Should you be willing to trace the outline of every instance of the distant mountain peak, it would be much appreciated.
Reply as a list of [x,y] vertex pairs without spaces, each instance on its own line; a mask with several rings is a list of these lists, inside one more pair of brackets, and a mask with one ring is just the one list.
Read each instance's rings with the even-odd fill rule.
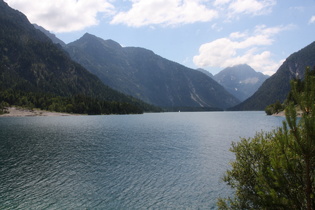
[[214,79],[233,95],[242,101],[243,101],[252,95],[261,85],[268,77],[260,72],[256,72],[253,68],[246,64],[241,64],[230,67],[228,67],[224,69],[220,72],[214,76]]
[[292,54],[291,54],[279,68],[276,73],[272,75],[269,79],[264,82],[261,86],[255,93],[255,94],[240,104],[233,108],[233,110],[263,110],[266,106],[275,103],[278,99],[278,101],[283,102],[286,98],[290,90],[290,80],[297,78],[304,78],[305,68],[308,66],[315,67],[315,42],[312,43]]
[[251,68],[252,70],[252,67],[247,64],[236,64],[236,65],[229,67],[232,68],[240,68],[244,69],[244,67],[247,68]]
[[213,74],[206,70],[201,68],[200,68],[196,69],[196,70],[201,72],[205,74],[211,78],[213,79]]
[[232,67],[227,67],[220,72],[225,71],[241,72],[255,72],[257,73],[252,67],[247,64],[237,64],[239,65],[230,66]]
[[55,34],[54,34],[42,27],[36,24],[33,24],[34,27],[42,32],[48,37],[50,38],[52,42],[56,44],[60,44],[63,48],[66,44],[63,41],[57,38]]

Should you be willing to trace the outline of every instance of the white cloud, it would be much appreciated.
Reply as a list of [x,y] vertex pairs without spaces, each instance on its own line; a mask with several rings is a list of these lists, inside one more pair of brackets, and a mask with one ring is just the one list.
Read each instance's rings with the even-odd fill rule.
[[215,23],[211,25],[211,29],[216,31],[219,32],[223,30],[223,27],[220,26],[216,23]]
[[220,16],[226,19],[226,21],[232,21],[236,19],[241,19],[239,18],[243,15],[248,15],[252,16],[265,15],[270,14],[272,11],[273,6],[276,5],[276,0],[215,0],[213,4],[214,8],[219,12]]
[[235,39],[242,38],[247,36],[247,33],[243,32],[243,33],[238,32],[234,32],[230,34],[230,38]]
[[272,58],[272,53],[264,48],[271,45],[275,42],[273,37],[277,34],[284,30],[288,30],[292,28],[292,25],[285,26],[271,27],[269,28],[264,25],[259,25],[254,29],[252,33],[246,32],[235,32],[230,34],[229,37],[221,38],[205,44],[201,45],[199,49],[199,55],[194,56],[193,60],[195,64],[199,67],[219,67],[224,68],[235,65],[240,64],[247,64],[253,67],[255,70],[269,74],[276,71],[283,61],[274,61]]
[[309,21],[309,24],[315,23],[315,16],[312,16]]
[[237,14],[243,14],[260,15],[267,14],[271,12],[271,8],[276,4],[276,0],[234,0],[229,6],[228,8],[230,11],[232,15]]
[[[113,4],[117,2],[116,0],[36,0],[29,1],[25,0],[5,0],[10,6],[19,10],[26,14],[29,20],[33,23],[40,25],[49,30],[55,32],[69,32],[82,30],[88,27],[96,25],[106,16],[111,19],[110,24],[122,24],[133,27],[150,26],[160,25],[165,26],[176,26],[186,24],[190,24],[198,22],[209,22],[220,17],[230,19],[235,16],[242,14],[258,15],[267,13],[275,3],[276,0],[216,0],[212,2],[208,0],[124,0],[123,4],[116,3],[121,10],[119,13]],[[219,31],[223,28],[214,23],[215,30]]]
[[230,2],[232,0],[215,0],[214,5],[214,6],[218,6],[226,4]]
[[126,12],[120,12],[114,16],[111,22],[113,24],[125,24],[129,26],[135,27],[139,27],[149,25],[153,25],[160,24],[166,26],[174,26],[184,24],[188,24],[198,22],[206,22],[215,19],[218,15],[217,11],[207,8],[203,3],[202,5],[202,0],[141,0],[132,0],[132,6],[130,10]]
[[177,26],[175,25],[188,24],[198,22],[209,22],[221,16],[230,19],[235,16],[243,14],[254,15],[260,15],[270,13],[272,6],[276,5],[276,0],[216,0],[212,3],[207,0],[133,0],[129,0],[132,4],[130,9],[126,11],[121,11],[114,16],[111,22],[113,24],[124,24],[133,27],[138,27],[150,25]]
[[41,0],[33,0],[29,1],[21,0],[6,0],[8,4],[12,7],[17,9],[26,14],[31,23],[35,23],[42,26],[48,30],[55,32],[67,32],[81,30],[85,28],[90,26],[97,25],[98,23],[97,15],[101,13],[105,16],[107,14],[112,14],[114,7],[108,0]]

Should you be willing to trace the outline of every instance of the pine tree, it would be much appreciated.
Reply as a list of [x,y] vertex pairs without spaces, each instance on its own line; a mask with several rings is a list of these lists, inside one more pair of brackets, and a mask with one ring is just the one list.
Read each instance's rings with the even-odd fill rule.
[[[270,132],[263,132],[257,133],[255,137],[247,139],[242,139],[240,142],[232,144],[231,151],[235,153],[236,158],[232,165],[232,169],[227,171],[223,179],[229,185],[235,189],[235,198],[219,199],[218,204],[219,209],[315,209],[315,137],[315,78],[308,67],[301,92],[299,85],[296,80],[291,82],[292,93],[295,103],[291,103],[285,108],[286,120],[281,127]],[[302,114],[301,118],[297,118],[297,110],[301,110]]]

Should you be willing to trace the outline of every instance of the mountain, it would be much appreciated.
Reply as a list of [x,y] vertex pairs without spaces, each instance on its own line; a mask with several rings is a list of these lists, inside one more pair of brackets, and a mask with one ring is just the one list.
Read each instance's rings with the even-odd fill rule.
[[224,69],[214,76],[213,78],[220,84],[229,92],[232,94],[241,101],[243,101],[253,95],[262,84],[269,76],[267,76],[259,72],[257,72],[247,64],[243,64],[241,65],[237,65],[232,67],[228,67]]
[[78,40],[68,44],[66,49],[72,58],[101,79],[107,85],[125,94],[131,95],[144,101],[162,107],[201,107],[225,109],[239,103],[239,101],[229,93],[220,85],[212,79],[202,73],[161,57],[146,49],[134,47],[123,47],[112,40],[104,40],[90,34],[86,34]]
[[315,41],[304,48],[290,55],[285,61],[279,68],[276,73],[266,80],[256,92],[249,98],[240,104],[232,108],[231,110],[264,110],[266,106],[274,103],[277,101],[283,102],[286,98],[290,90],[290,80],[298,78],[304,78],[305,69],[308,66],[312,67],[315,66]]
[[[60,46],[55,44],[44,34],[39,30],[35,29],[33,25],[28,21],[25,15],[18,11],[11,8],[2,0],[0,0],[0,86],[1,100],[5,99],[16,102],[17,99],[22,103],[23,96],[27,100],[33,100],[31,104],[40,103],[33,98],[39,95],[41,100],[49,100],[53,103],[54,96],[56,104],[58,100],[64,99],[65,96],[70,104],[70,98],[76,96],[81,96],[74,99],[84,98],[95,99],[105,101],[118,101],[117,106],[121,106],[123,103],[134,104],[134,106],[146,106],[141,102],[116,91],[103,84],[97,77],[89,72],[79,64],[73,61],[65,51]],[[10,97],[15,98],[15,100],[10,100]],[[46,98],[51,96],[51,100]],[[17,96],[21,96],[20,100]]]
[[35,28],[39,30],[45,34],[46,36],[50,38],[52,42],[56,44],[60,44],[63,47],[65,47],[66,44],[61,40],[55,36],[55,34],[49,32],[49,31],[42,27],[36,24],[33,24]]
[[200,68],[196,69],[196,70],[201,72],[213,79],[214,75],[213,77],[213,74],[212,74],[208,71],[204,69]]

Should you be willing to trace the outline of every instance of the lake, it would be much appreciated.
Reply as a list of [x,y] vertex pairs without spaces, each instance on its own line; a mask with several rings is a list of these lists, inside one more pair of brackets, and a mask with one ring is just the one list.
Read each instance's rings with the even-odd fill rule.
[[264,112],[182,112],[178,113],[149,113],[141,115],[79,116],[55,117],[34,117],[0,118],[0,209],[181,209],[216,209],[217,197],[230,195],[232,191],[221,179],[234,156],[229,150],[232,141],[239,141],[241,137],[253,137],[257,131],[263,130],[268,131],[282,125],[283,117],[266,116]]

